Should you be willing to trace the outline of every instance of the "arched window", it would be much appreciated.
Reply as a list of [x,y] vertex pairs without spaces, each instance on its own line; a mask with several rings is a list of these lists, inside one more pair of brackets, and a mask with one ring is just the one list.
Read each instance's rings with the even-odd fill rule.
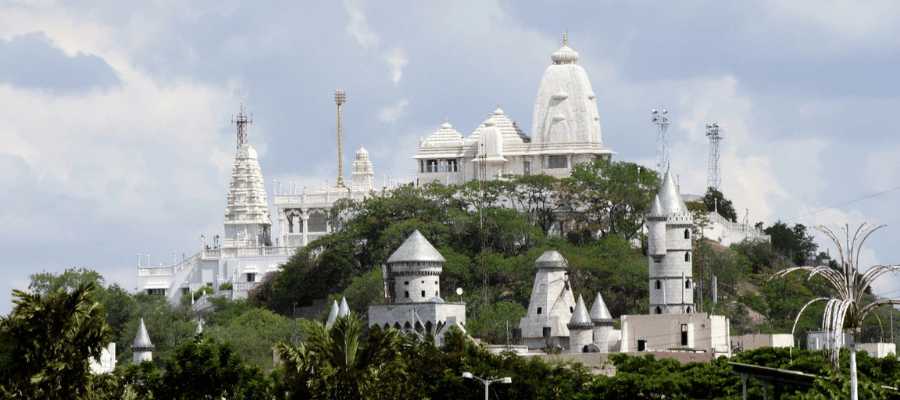
[[655,312],[656,310],[656,314],[662,314],[662,310],[661,307],[657,306]]
[[660,280],[656,280],[655,283],[655,287],[657,290],[661,289],[661,282]]
[[686,239],[690,239],[690,231],[689,229],[685,229],[684,232],[684,238]]
[[691,261],[690,256],[690,252],[686,252],[685,255],[685,261],[687,262]]
[[689,305],[686,309],[686,313],[691,313],[691,308]]
[[688,279],[685,282],[685,289],[690,289],[691,287],[691,281],[692,280]]
[[409,292],[407,291],[404,292],[404,297],[407,298],[409,298]]

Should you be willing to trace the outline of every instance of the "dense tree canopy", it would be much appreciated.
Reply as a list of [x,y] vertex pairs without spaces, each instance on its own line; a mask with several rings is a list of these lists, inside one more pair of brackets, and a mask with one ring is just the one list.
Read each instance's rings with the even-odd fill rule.
[[703,203],[709,211],[715,211],[725,219],[732,222],[737,222],[737,213],[731,200],[727,199],[719,190],[709,187],[702,200]]

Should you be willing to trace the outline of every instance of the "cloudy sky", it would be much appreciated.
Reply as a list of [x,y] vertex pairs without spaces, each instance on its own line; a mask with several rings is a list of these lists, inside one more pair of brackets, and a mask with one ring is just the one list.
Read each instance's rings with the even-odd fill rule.
[[[89,267],[131,290],[136,287],[136,253],[149,254],[154,265],[197,252],[200,236],[220,234],[235,140],[231,119],[242,103],[254,117],[248,138],[257,150],[270,193],[273,179],[314,189],[337,176],[334,89],[347,91],[344,118],[345,170],[360,144],[370,151],[378,180],[412,181],[417,141],[439,128],[446,118],[466,136],[499,105],[529,133],[538,83],[565,31],[591,80],[599,107],[604,144],[619,153],[617,159],[653,166],[656,142],[649,110],[665,108],[672,114],[669,141],[671,163],[685,193],[702,193],[706,184],[708,146],[703,127],[715,121],[722,127],[722,189],[741,215],[768,225],[778,220],[808,225],[877,223],[889,225],[870,239],[862,257],[865,263],[900,263],[900,189],[900,118],[891,117],[900,107],[900,23],[900,3],[832,1],[684,2],[596,2],[480,0],[380,2],[370,1],[107,1],[0,0],[0,275],[0,313],[8,313],[10,290],[27,287],[30,273]],[[897,280],[883,280],[877,293],[894,292]]]

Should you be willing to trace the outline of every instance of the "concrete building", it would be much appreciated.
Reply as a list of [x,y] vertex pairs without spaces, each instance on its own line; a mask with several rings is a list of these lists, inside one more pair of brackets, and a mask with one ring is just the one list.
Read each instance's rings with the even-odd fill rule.
[[793,336],[790,334],[746,334],[748,335],[732,336],[731,341],[732,349],[745,350],[752,350],[764,347],[782,347],[789,348],[793,347]]
[[110,342],[108,346],[102,349],[101,354],[98,358],[93,358],[89,360],[89,367],[92,374],[110,373],[114,371],[116,366],[116,342]]
[[536,349],[548,347],[556,347],[568,349],[570,332],[567,323],[571,321],[576,302],[568,281],[567,261],[558,251],[547,251],[535,261],[536,275],[526,316],[520,320],[520,325],[523,343],[530,349]]
[[143,360],[152,361],[152,353],[154,346],[151,341],[144,322],[143,318],[141,318],[139,327],[134,341],[131,347],[133,354],[133,364],[140,364]]
[[417,164],[418,185],[433,181],[449,184],[460,184],[481,178],[492,179],[504,174],[528,175],[545,174],[561,178],[568,177],[573,165],[600,159],[609,160],[615,152],[605,147],[602,141],[598,109],[594,92],[585,70],[577,62],[580,55],[567,45],[567,39],[564,35],[562,47],[551,54],[552,64],[546,68],[538,88],[532,120],[532,137],[528,135],[498,107],[467,139],[446,121],[439,129],[422,141],[414,158]]
[[622,326],[621,352],[662,351],[691,351],[712,353],[722,355],[730,355],[730,321],[724,316],[702,313],[683,313],[664,315],[625,315],[621,316]]
[[443,343],[443,337],[454,325],[465,333],[466,305],[462,302],[445,302],[440,296],[440,276],[445,259],[419,231],[415,231],[405,241],[388,259],[383,268],[385,304],[370,304],[368,308],[368,317],[370,326],[377,325],[384,329],[393,327],[405,333],[413,332],[433,334],[438,344]]
[[648,228],[649,296],[650,314],[667,314],[690,313],[694,311],[693,290],[691,229],[693,225],[693,219],[684,202],[669,171],[667,169],[659,192],[654,198],[650,213],[645,220]]

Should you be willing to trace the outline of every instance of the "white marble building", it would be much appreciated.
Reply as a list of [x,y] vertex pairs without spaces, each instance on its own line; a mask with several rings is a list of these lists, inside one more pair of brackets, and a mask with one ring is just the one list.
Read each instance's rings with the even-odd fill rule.
[[596,97],[584,68],[577,64],[579,54],[567,46],[567,38],[563,36],[563,46],[551,54],[552,65],[547,67],[539,86],[532,118],[532,136],[528,135],[498,107],[468,138],[453,129],[449,122],[421,142],[416,156],[418,184],[435,181],[447,184],[459,184],[478,179],[483,175],[486,180],[505,174],[525,175],[544,174],[561,178],[569,176],[572,165],[600,159],[609,159],[615,153],[603,145]]

